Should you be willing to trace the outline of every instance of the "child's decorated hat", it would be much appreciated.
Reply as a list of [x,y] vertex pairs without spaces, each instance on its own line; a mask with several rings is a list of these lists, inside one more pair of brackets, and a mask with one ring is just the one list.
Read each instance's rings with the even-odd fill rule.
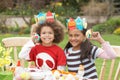
[[67,23],[65,24],[67,24],[67,28],[70,30],[76,29],[80,30],[87,29],[87,23],[85,18],[81,19],[80,17],[75,18],[77,19],[72,19],[74,18],[67,19]]
[[55,18],[55,13],[53,13],[49,11],[46,13],[40,12],[39,14],[34,16],[36,24],[37,23],[42,24],[46,21],[50,22],[54,22]]

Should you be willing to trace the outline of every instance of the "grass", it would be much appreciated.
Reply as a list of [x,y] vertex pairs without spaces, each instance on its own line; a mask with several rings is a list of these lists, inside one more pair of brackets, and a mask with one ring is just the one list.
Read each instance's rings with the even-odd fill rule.
[[[120,43],[120,35],[109,34],[106,34],[102,35],[103,39],[110,42],[111,45],[118,45],[119,47]],[[97,43],[99,42],[97,42],[93,41],[94,43],[95,44],[99,46],[101,45]]]
[[[110,42],[111,45],[119,45],[120,47],[120,36],[111,34],[106,34],[102,36],[105,40]],[[28,35],[18,35],[14,34],[16,35],[10,34],[3,34],[5,35],[0,35],[0,42],[1,42],[3,38],[10,37],[24,36],[30,36]],[[99,75],[102,63],[103,59],[96,59],[96,64],[98,75]],[[64,48],[68,41],[68,37],[67,34],[64,38],[64,40],[58,45],[63,48]],[[106,70],[105,80],[107,80],[108,74],[110,70],[110,65],[111,61],[109,59],[106,66],[107,67]],[[120,60],[120,58],[117,58],[115,64],[114,73],[113,71],[113,76],[116,75],[115,74],[118,63]],[[12,80],[11,76],[7,76],[7,77],[0,76],[0,79],[3,80],[9,80],[7,79]],[[100,43],[99,45],[98,42],[92,41],[92,43],[100,47]],[[113,79],[110,80],[114,80],[114,77],[111,78]]]

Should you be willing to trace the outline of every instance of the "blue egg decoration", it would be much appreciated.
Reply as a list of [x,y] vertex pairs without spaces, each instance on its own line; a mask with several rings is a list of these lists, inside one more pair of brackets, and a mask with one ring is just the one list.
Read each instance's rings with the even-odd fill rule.
[[41,11],[36,17],[38,18],[38,22],[39,24],[43,24],[45,22],[46,18],[46,14],[45,13],[41,13]]

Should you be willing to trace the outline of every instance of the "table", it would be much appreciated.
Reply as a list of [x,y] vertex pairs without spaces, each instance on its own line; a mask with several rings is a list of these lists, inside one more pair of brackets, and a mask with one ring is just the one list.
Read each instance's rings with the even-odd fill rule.
[[[80,78],[78,74],[77,76],[77,74],[64,71],[55,70],[49,71],[42,71],[36,68],[23,68],[23,70],[21,69],[22,70],[19,69],[20,72],[21,70],[20,74],[19,72],[15,72],[15,75],[13,80],[19,80],[21,78],[25,80],[94,80],[92,79],[83,79],[82,77]],[[93,79],[96,80],[98,79]]]

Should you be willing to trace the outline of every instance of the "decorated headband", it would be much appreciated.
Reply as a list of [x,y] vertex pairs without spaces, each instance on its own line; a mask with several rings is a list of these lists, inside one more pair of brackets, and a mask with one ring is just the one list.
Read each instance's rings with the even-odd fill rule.
[[49,10],[47,13],[43,13],[41,12],[37,15],[34,16],[35,20],[36,23],[43,24],[45,21],[50,22],[54,22],[55,18],[55,13],[51,13]]
[[77,17],[75,20],[71,18],[67,20],[67,26],[69,30],[78,29],[78,30],[82,30],[87,28],[87,23],[85,18],[81,19],[80,17]]
[[[67,22],[67,28],[70,30],[77,29],[81,31],[85,29],[87,29],[87,23],[85,18],[81,19],[82,18],[78,17],[74,20],[73,18],[68,19]],[[86,32],[86,36],[87,38],[91,38],[93,30],[92,32],[92,29],[88,29]]]

